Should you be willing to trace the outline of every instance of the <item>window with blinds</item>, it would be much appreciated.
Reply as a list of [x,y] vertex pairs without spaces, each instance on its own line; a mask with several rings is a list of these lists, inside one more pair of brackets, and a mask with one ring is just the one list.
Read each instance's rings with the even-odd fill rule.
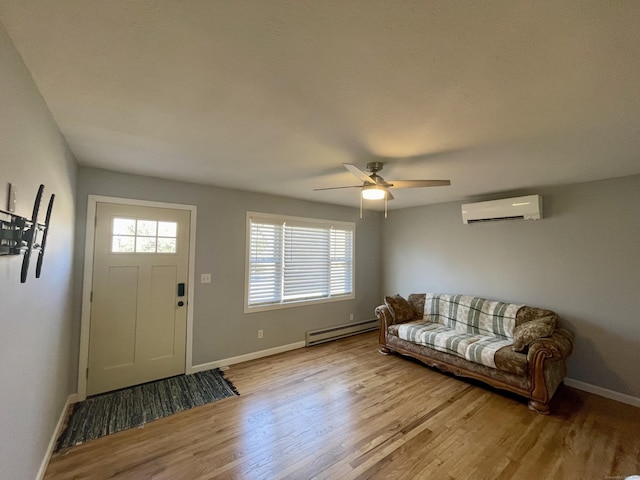
[[353,276],[354,238],[355,224],[349,223],[262,214],[249,212],[247,216],[247,274],[246,311],[254,311],[275,308],[297,304],[301,302],[323,302],[353,298]]

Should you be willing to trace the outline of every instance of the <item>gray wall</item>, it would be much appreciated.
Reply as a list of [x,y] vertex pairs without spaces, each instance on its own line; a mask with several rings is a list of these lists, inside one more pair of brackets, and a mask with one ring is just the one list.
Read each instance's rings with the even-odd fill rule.
[[[78,180],[77,225],[77,245],[84,246],[85,239],[87,199],[89,194],[196,205],[197,211],[193,361],[195,365],[302,341],[306,331],[327,326],[349,323],[349,314],[354,312],[356,320],[375,318],[374,309],[380,302],[382,281],[380,268],[381,242],[380,228],[381,216],[378,212],[365,212],[365,217],[360,221],[357,209],[296,200],[287,198],[119,173],[89,168],[80,168]],[[246,215],[249,211],[356,222],[356,299],[344,301],[248,314],[243,314],[245,265]],[[82,278],[83,248],[78,248],[76,254],[78,279]],[[212,273],[212,284],[199,284],[200,273]],[[264,339],[257,339],[257,329],[264,329]],[[80,292],[77,293],[77,306],[79,310]]]
[[545,219],[537,221],[501,222],[467,225],[462,224],[460,202],[413,208],[392,212],[383,229],[384,292],[406,294],[420,292],[462,293],[552,309],[561,316],[563,324],[576,332],[575,348],[569,362],[570,378],[633,396],[640,397],[640,264],[640,175],[513,194],[542,193]]
[[76,347],[71,345],[71,298],[73,286],[72,258],[75,217],[75,163],[46,105],[14,46],[0,24],[0,209],[7,209],[8,183],[17,186],[17,213],[30,218],[39,183],[45,184],[45,198],[42,203],[40,219],[44,218],[49,194],[56,193],[56,198],[47,250],[41,278],[35,280],[35,259],[31,264],[27,283],[20,284],[21,256],[0,256],[0,433],[0,478],[18,480],[35,478],[62,409],[75,384],[72,355]]

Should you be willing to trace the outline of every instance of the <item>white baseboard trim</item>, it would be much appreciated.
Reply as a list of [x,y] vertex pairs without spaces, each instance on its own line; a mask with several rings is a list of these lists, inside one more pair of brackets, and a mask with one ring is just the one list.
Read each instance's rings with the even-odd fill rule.
[[640,407],[640,398],[618,392],[594,385],[584,382],[569,378],[565,378],[564,383],[568,386],[591,393],[607,398],[636,407]]
[[293,343],[255,352],[220,360],[192,366],[192,368],[186,373],[194,373],[213,369],[244,362],[277,354],[305,347],[305,341],[302,341]]
[[68,397],[59,417],[57,424],[51,437],[46,451],[37,475],[36,480],[41,480],[43,479],[50,460],[52,455],[58,438],[61,433],[69,406],[77,400],[77,394],[70,394]]

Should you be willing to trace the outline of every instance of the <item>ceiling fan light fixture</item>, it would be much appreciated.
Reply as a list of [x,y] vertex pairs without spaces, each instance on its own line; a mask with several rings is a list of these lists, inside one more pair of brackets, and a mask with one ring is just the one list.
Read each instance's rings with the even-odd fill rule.
[[362,189],[362,198],[368,200],[380,200],[386,198],[386,191],[383,187],[375,186],[367,186]]

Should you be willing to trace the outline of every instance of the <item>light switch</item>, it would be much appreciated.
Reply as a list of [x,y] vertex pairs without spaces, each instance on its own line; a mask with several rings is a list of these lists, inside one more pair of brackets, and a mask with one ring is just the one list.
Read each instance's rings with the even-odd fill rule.
[[209,273],[204,273],[206,274],[201,274],[201,283],[211,283],[211,274]]

